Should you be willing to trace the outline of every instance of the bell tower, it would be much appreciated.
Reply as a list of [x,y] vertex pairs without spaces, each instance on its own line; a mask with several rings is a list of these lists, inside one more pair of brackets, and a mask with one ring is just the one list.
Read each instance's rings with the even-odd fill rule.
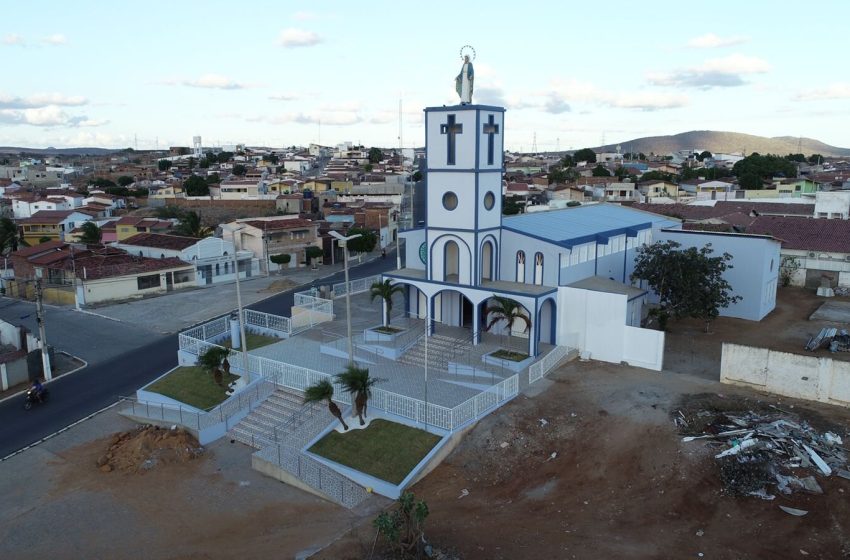
[[428,279],[466,285],[479,285],[482,280],[497,280],[497,260],[501,225],[504,119],[505,109],[501,107],[464,103],[453,106],[431,107],[425,109],[427,174],[427,240],[429,255]]

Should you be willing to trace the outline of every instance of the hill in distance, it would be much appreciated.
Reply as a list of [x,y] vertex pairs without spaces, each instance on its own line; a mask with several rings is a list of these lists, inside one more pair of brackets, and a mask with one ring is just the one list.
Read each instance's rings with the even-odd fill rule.
[[786,155],[792,153],[802,153],[808,156],[812,154],[820,154],[826,157],[850,157],[850,149],[832,146],[814,139],[785,136],[772,138],[732,132],[714,131],[692,131],[674,135],[647,137],[635,139],[593,148],[594,151],[614,152],[619,143],[622,152],[665,154],[676,151],[691,149],[707,150],[711,152],[727,153],[742,152],[747,155],[752,153]]
[[11,154],[15,155],[19,154],[42,155],[54,156],[61,155],[72,156],[91,155],[100,156],[122,151],[118,149],[110,149],[90,147],[72,148],[37,148],[0,146],[0,154]]

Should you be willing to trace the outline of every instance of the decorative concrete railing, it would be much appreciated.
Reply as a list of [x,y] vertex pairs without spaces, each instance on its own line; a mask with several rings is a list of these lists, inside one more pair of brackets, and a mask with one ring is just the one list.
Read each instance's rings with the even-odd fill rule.
[[368,291],[375,282],[381,282],[382,277],[378,275],[348,281],[348,290],[345,282],[339,283],[333,285],[333,296],[335,299],[344,296],[347,291],[352,295]]
[[244,319],[246,326],[250,326],[275,332],[280,333],[279,336],[284,337],[290,336],[292,332],[291,325],[291,319],[287,317],[265,313],[250,309],[244,309]]
[[569,355],[572,349],[566,346],[557,346],[542,358],[530,366],[528,370],[529,385],[538,381],[548,374],[559,362]]

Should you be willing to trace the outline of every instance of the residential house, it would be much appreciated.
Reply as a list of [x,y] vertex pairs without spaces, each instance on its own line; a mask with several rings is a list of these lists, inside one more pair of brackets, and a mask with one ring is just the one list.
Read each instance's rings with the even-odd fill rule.
[[814,217],[818,218],[837,219],[847,220],[850,216],[850,191],[825,191],[816,193],[815,198],[814,213]]
[[668,181],[650,180],[652,181],[643,181],[638,183],[637,187],[648,203],[655,198],[678,198],[678,185]]
[[731,200],[737,198],[733,192],[737,188],[735,184],[729,182],[717,180],[694,179],[690,180],[684,180],[680,182],[679,188],[689,195],[694,196],[699,200]]
[[291,256],[289,267],[295,267],[307,264],[305,250],[311,246],[321,247],[317,234],[318,223],[311,220],[292,217],[275,216],[271,217],[242,219],[222,225],[222,238],[226,239],[236,232],[235,246],[237,251],[249,251],[255,255],[262,256],[260,261],[265,264],[260,268],[265,272],[278,269],[278,265],[270,262],[269,257],[274,255],[287,254]]
[[219,188],[220,192],[220,198],[223,200],[257,199],[261,193],[260,190],[260,181],[245,179],[243,180],[230,180],[222,181]]
[[60,210],[56,211],[40,210],[30,217],[17,220],[17,224],[21,232],[24,242],[30,245],[34,245],[53,240],[64,241],[66,233],[70,233],[74,229],[85,222],[93,220],[93,215],[77,210]]
[[[140,233],[113,245],[131,254],[151,258],[176,258],[194,266],[197,286],[209,285],[215,283],[235,280],[234,246],[231,240],[214,237],[207,237],[202,239],[157,233]],[[235,253],[240,278],[249,278],[259,274],[259,260],[254,258],[250,251],[240,251]]]
[[166,233],[172,229],[174,225],[171,221],[152,218],[147,218],[132,216],[124,216],[115,223],[116,231],[116,241],[122,241],[139,233]]

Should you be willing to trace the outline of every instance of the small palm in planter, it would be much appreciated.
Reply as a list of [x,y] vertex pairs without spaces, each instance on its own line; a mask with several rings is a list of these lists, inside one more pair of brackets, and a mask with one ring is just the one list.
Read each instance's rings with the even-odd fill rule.
[[389,279],[386,279],[382,282],[374,282],[370,288],[370,302],[379,297],[386,303],[386,312],[384,316],[384,328],[389,327],[392,308],[393,305],[392,300],[393,295],[397,293],[404,293],[404,287],[399,284],[393,285]]
[[345,430],[349,430],[342,417],[341,409],[332,400],[334,392],[333,385],[327,380],[323,380],[306,388],[304,392],[304,403],[318,402],[326,400],[328,407],[330,413],[339,420]]
[[370,377],[368,368],[360,368],[350,363],[343,372],[335,376],[344,390],[355,396],[354,400],[355,408],[357,414],[361,425],[365,425],[364,417],[366,416],[368,399],[371,398],[371,388],[376,384],[385,380],[378,378],[374,378]]
[[[515,321],[520,321],[525,324],[525,328],[522,332],[528,331],[531,326],[531,320],[523,312],[523,308],[519,303],[512,299],[494,295],[491,300],[490,304],[485,311],[486,315],[489,320],[484,330],[490,331],[493,327],[503,321],[507,323],[508,337],[507,352],[505,357],[511,358],[512,355],[521,355],[520,353],[511,351],[511,339],[512,327]],[[528,356],[522,354],[523,358]]]
[[229,374],[229,363],[226,356],[230,353],[229,349],[217,346],[212,346],[199,356],[197,361],[197,365],[207,372],[212,374],[217,385],[222,386],[224,372],[223,374],[222,368],[225,362],[227,363],[226,367]]

